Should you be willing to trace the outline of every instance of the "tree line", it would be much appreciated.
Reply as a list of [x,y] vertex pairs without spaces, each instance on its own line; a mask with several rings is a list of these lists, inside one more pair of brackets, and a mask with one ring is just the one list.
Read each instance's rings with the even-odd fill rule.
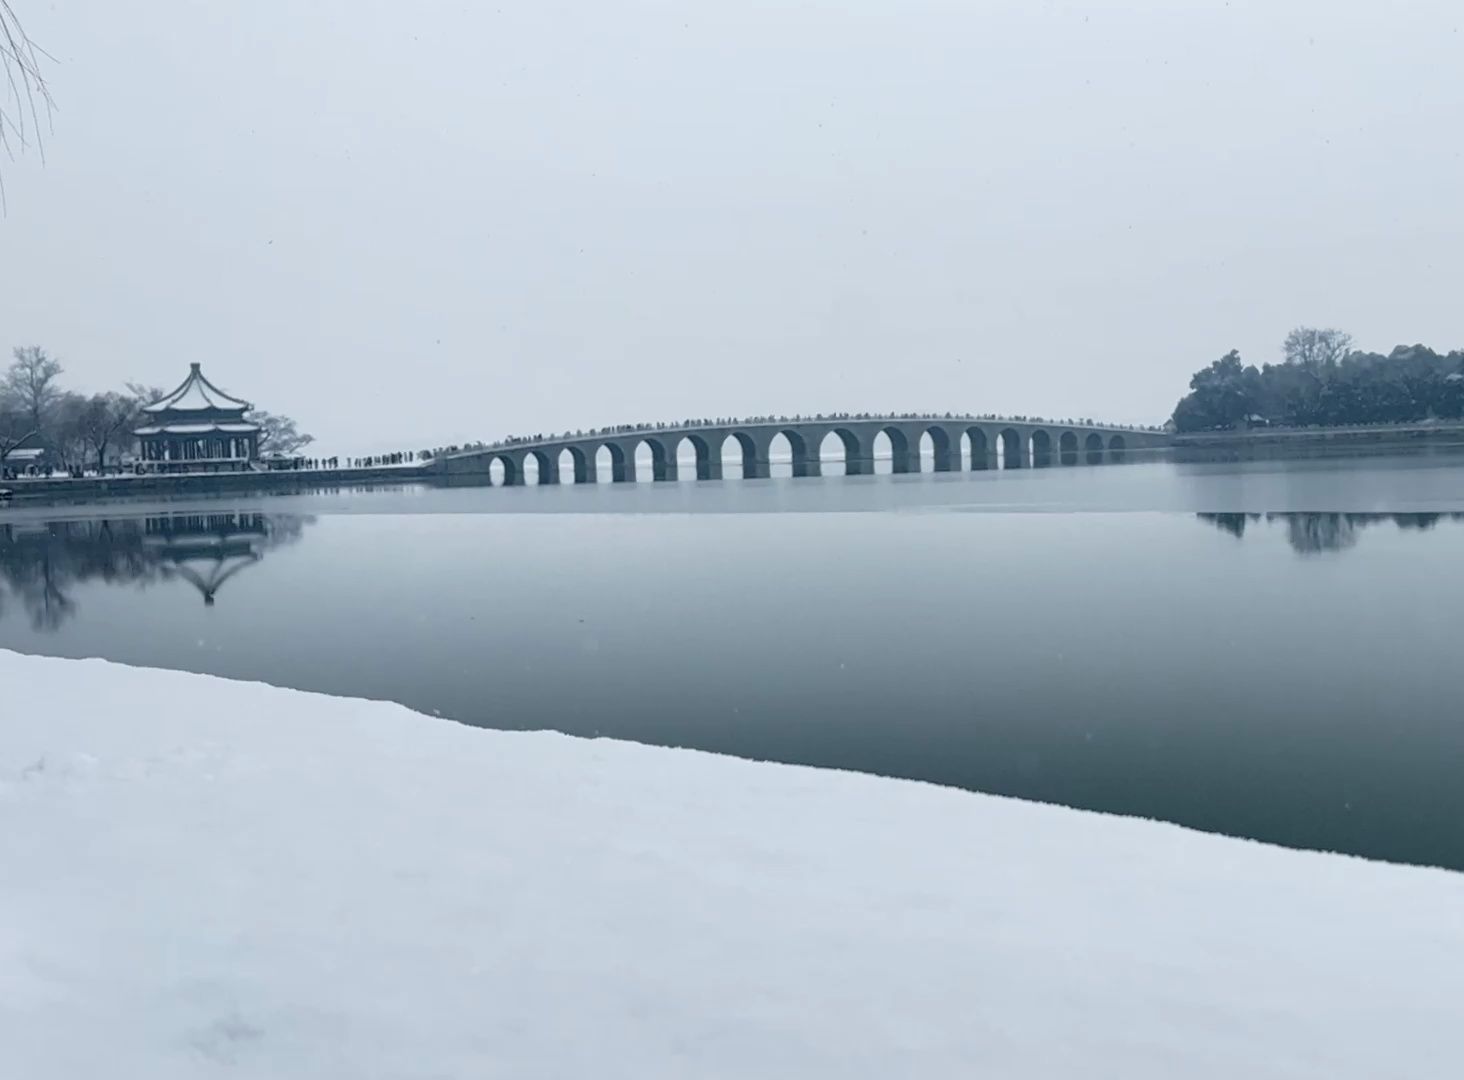
[[[0,377],[0,467],[4,467],[9,452],[22,442],[43,446],[54,461],[72,470],[94,465],[99,472],[133,445],[133,431],[144,419],[143,407],[163,397],[168,390],[128,381],[121,390],[85,394],[65,389],[61,383],[64,367],[41,346],[15,347],[11,364]],[[245,418],[261,427],[260,453],[291,455],[313,441],[313,436],[301,432],[291,418],[253,409]]]
[[1424,345],[1398,346],[1386,355],[1354,350],[1351,335],[1339,330],[1298,327],[1285,338],[1282,363],[1246,366],[1236,349],[1195,373],[1171,420],[1178,432],[1220,430],[1272,425],[1303,427],[1399,423],[1464,417],[1464,349],[1441,354]]

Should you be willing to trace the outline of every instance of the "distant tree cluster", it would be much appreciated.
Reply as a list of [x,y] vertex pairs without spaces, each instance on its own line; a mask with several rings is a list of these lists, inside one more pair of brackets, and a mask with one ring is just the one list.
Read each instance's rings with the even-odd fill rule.
[[[89,468],[100,472],[120,465],[122,457],[134,446],[133,430],[142,423],[144,406],[163,397],[167,390],[130,382],[120,391],[107,391],[88,395],[67,390],[59,383],[65,368],[42,347],[33,345],[15,348],[11,365],[0,376],[0,476],[13,468],[6,460],[19,444],[39,445],[47,451],[47,468],[76,473]],[[314,439],[301,432],[292,419],[255,409],[246,417],[261,426],[261,454],[293,454]]]
[[1339,330],[1301,327],[1291,332],[1283,345],[1283,362],[1259,367],[1244,364],[1235,350],[1193,375],[1190,392],[1179,401],[1172,417],[1178,431],[1220,430],[1269,425],[1303,427],[1400,423],[1464,417],[1464,350],[1441,354],[1423,345],[1399,346],[1386,355],[1353,350],[1351,336]]

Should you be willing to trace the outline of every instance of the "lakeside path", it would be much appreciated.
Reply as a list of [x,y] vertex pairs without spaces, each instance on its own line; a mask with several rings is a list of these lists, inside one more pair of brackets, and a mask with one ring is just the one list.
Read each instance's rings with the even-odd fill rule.
[[1174,433],[1170,438],[1173,448],[1201,448],[1245,445],[1331,443],[1364,447],[1375,446],[1405,446],[1436,441],[1454,443],[1464,442],[1464,421],[1438,421],[1432,422],[1357,425],[1328,427],[1258,427],[1249,429]]
[[200,495],[259,493],[425,480],[436,475],[430,464],[356,468],[203,473],[156,474],[71,477],[24,477],[0,481],[0,490],[9,490],[12,504],[148,498]]
[[35,1080],[97,1077],[799,1077],[1429,1078],[1454,1076],[1464,1055],[1464,876],[1201,835],[1184,829],[900,781],[552,734],[491,732],[421,716],[394,704],[322,697],[252,683],[0,652],[5,737],[0,744],[0,1033],[8,1074]]

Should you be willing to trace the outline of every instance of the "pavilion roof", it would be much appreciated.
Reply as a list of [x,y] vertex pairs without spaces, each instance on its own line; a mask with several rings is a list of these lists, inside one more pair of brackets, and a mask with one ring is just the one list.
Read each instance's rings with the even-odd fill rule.
[[177,389],[155,402],[144,407],[143,411],[147,413],[202,411],[210,410],[237,410],[253,408],[249,402],[230,396],[212,384],[202,373],[200,363],[192,363],[187,378]]
[[152,436],[161,434],[180,435],[229,434],[247,434],[261,431],[259,425],[246,422],[213,422],[203,421],[194,423],[177,423],[150,425],[135,429],[133,434],[139,436]]

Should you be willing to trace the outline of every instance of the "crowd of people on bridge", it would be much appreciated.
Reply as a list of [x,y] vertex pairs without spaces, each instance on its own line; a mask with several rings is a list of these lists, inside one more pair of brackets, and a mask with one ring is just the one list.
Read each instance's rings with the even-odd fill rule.
[[1017,415],[937,413],[846,413],[775,415],[743,417],[690,418],[677,422],[638,423],[546,434],[542,433],[510,436],[486,443],[482,441],[460,445],[456,444],[419,452],[422,460],[460,453],[507,449],[553,442],[566,442],[590,438],[610,438],[668,431],[692,431],[700,429],[738,428],[779,424],[935,421],[969,423],[984,422],[1034,423],[1070,426],[1099,426],[1115,430],[1156,431],[1160,429],[1129,424],[1102,424],[1090,418],[1069,418],[1061,420],[1036,416]]

